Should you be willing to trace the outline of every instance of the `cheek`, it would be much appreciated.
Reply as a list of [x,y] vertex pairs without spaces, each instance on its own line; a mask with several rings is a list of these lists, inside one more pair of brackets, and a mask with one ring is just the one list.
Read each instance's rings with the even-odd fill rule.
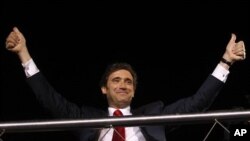
[[128,88],[132,91],[136,90],[135,89],[134,86],[129,86]]

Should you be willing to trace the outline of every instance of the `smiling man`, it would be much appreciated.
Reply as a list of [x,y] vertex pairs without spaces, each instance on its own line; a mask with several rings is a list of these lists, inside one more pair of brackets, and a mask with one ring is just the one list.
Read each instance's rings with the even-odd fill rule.
[[[110,74],[107,74],[106,78],[102,78],[105,79],[102,81],[101,88],[103,94],[107,95],[107,98],[109,106],[118,109],[127,107],[131,102],[135,92],[134,77],[136,77],[136,75],[132,70],[132,68],[127,64],[114,64],[112,68],[117,68],[117,70],[109,71]],[[124,69],[121,68],[124,67]],[[133,76],[132,75],[133,72]]]
[[[131,66],[126,63],[118,63],[108,66],[100,82],[102,93],[106,95],[109,106],[106,111],[86,106],[79,107],[75,104],[70,102],[60,95],[47,81],[34,62],[28,51],[25,38],[21,32],[15,27],[6,40],[6,48],[11,51],[17,54],[21,60],[24,71],[27,77],[27,81],[34,92],[37,98],[44,107],[50,110],[54,117],[63,118],[94,118],[108,116],[139,115],[149,115],[172,114],[179,113],[202,112],[208,109],[215,98],[226,81],[229,73],[229,69],[235,62],[243,60],[246,58],[245,46],[243,41],[236,42],[236,36],[232,34],[222,58],[212,73],[208,75],[207,79],[203,83],[196,93],[190,97],[184,98],[166,106],[160,101],[154,102],[136,109],[131,109],[130,105],[135,94],[137,82],[137,75]],[[126,141],[166,141],[165,126],[161,125],[156,126],[130,127],[119,127],[103,129],[83,129],[80,140],[84,141],[92,141],[96,140],[103,141]]]

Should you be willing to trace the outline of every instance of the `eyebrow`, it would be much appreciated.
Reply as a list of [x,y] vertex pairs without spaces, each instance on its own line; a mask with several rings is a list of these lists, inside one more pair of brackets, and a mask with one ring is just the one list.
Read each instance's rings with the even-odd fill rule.
[[[118,76],[111,79],[112,80],[117,79],[121,79],[123,78]],[[126,77],[125,80],[129,80],[133,81],[134,80],[128,77]]]

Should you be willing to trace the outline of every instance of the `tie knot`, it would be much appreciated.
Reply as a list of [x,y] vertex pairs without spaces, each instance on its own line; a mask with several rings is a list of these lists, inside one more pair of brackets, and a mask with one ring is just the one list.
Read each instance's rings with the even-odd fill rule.
[[123,113],[119,110],[115,110],[113,114],[115,116],[123,116]]

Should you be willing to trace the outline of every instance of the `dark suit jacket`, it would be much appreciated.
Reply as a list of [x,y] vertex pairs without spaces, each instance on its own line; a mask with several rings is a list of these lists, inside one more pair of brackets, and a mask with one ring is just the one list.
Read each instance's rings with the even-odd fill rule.
[[[28,83],[34,92],[37,98],[42,105],[46,108],[50,110],[55,117],[62,118],[91,118],[104,117],[108,115],[107,112],[102,110],[91,107],[84,106],[80,108],[75,104],[68,101],[57,92],[53,88],[47,81],[43,75],[40,72],[27,79]],[[178,101],[167,106],[164,106],[163,102],[160,101],[145,105],[137,109],[132,110],[133,115],[150,115],[169,114],[184,113],[197,112],[201,112],[207,109],[211,104],[218,93],[222,87],[224,83],[219,80],[210,74],[208,77],[198,90],[193,96],[178,100]],[[144,126],[140,128],[143,134],[148,141],[166,141],[165,126],[161,125],[157,126]],[[99,131],[96,129],[83,129],[81,137],[81,141],[92,141],[98,139]]]

